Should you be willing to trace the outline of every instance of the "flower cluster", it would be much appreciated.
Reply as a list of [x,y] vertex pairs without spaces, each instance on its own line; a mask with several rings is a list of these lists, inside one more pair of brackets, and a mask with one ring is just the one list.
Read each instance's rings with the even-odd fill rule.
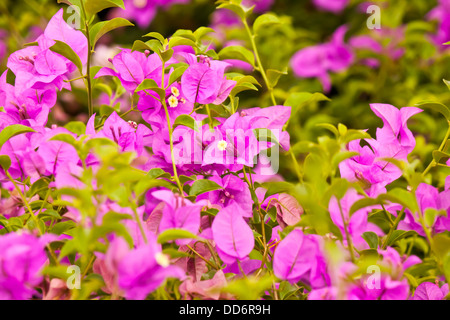
[[[450,129],[439,149],[434,150],[431,164],[419,173],[416,148],[420,143],[413,125],[427,106],[447,117],[450,112],[442,103],[424,103],[422,107],[399,107],[381,103],[370,103],[371,116],[383,125],[370,134],[370,128],[355,131],[343,125],[319,124],[332,133],[317,137],[317,142],[307,141],[300,132],[299,115],[305,105],[328,99],[319,93],[277,91],[276,87],[284,71],[264,68],[255,37],[263,27],[281,22],[274,14],[261,15],[250,29],[246,14],[267,11],[275,1],[218,1],[218,7],[238,15],[249,37],[251,50],[241,45],[224,45],[218,53],[205,41],[213,29],[179,30],[167,38],[156,32],[149,33],[150,41],[136,41],[132,48],[120,48],[113,57],[104,57],[99,66],[92,65],[96,42],[113,24],[93,24],[95,12],[85,11],[85,30],[74,30],[63,18],[63,9],[57,12],[34,43],[11,54],[0,81],[0,299],[285,299],[416,300],[442,300],[448,297],[450,212],[449,142]],[[329,42],[302,49],[291,58],[292,71],[299,77],[318,77],[327,93],[332,89],[330,74],[348,69],[356,60],[356,49],[371,48],[399,59],[403,54],[386,48],[368,36],[359,36],[346,43],[344,37],[348,30],[344,25],[335,31]],[[60,92],[83,91],[88,103],[87,122],[73,121],[59,125],[52,121]],[[121,15],[135,20],[144,28],[152,19],[158,8],[189,1],[129,1]],[[257,91],[260,85],[266,94],[256,105],[239,103],[244,91]],[[313,1],[319,9],[340,13],[349,1],[323,2]],[[83,270],[76,289],[62,274],[73,267]],[[367,66],[381,66],[382,60],[364,60]],[[122,10],[108,1],[113,15]],[[128,110],[114,104],[123,100]],[[258,76],[239,73],[246,69]]]

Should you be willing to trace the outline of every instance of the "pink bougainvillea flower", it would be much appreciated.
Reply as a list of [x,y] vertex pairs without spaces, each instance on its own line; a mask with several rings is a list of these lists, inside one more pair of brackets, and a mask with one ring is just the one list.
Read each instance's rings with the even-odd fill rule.
[[400,169],[392,163],[383,160],[383,158],[391,158],[406,161],[409,153],[414,149],[415,143],[414,136],[407,126],[407,120],[413,115],[421,112],[421,109],[410,107],[406,107],[399,110],[391,105],[379,104],[372,104],[371,107],[375,114],[383,120],[384,126],[377,129],[376,139],[364,139],[369,145],[361,146],[361,140],[351,141],[348,145],[348,151],[358,151],[359,155],[343,161],[339,165],[341,176],[351,181],[357,182],[358,181],[362,184],[369,196],[375,196],[383,192],[386,186],[400,177],[402,173]]
[[144,79],[152,79],[156,81],[159,86],[161,83],[161,74],[162,62],[157,54],[151,54],[147,56],[146,54],[138,51],[132,51],[129,49],[122,49],[121,52],[114,56],[111,62],[117,71],[107,67],[102,68],[96,75],[95,78],[103,76],[113,76],[118,77],[126,90],[131,93],[142,83]]
[[[131,250],[127,248],[121,255],[121,259],[116,259],[115,267],[117,268],[118,276],[118,284],[120,289],[123,290],[125,297],[132,300],[143,300],[149,294],[158,288],[166,278],[174,278],[185,279],[185,274],[183,270],[175,266],[171,265],[168,257],[162,253],[161,245],[157,243],[155,234],[147,233],[147,243],[139,246]],[[125,241],[121,238],[117,238],[113,241]],[[115,246],[110,246],[109,250],[113,250]],[[128,245],[125,244],[121,246],[123,248]]]
[[275,250],[273,264],[274,273],[278,278],[292,282],[297,282],[313,267],[314,261],[319,250],[317,239],[312,235],[307,235],[297,228],[292,231],[280,242]]
[[44,238],[39,238],[27,233],[18,233],[13,232],[0,236],[0,300],[23,300],[30,299],[36,292],[34,288],[42,282],[43,278],[41,272],[47,260],[47,257],[44,248],[48,240]]
[[446,284],[441,287],[439,287],[439,285],[429,282],[422,282],[416,289],[414,293],[414,296],[410,299],[413,300],[442,300],[448,295],[449,291],[449,286],[450,285]]
[[318,8],[322,10],[332,12],[336,14],[340,13],[341,12],[346,8],[349,3],[349,0],[313,0],[314,5]]
[[[166,202],[162,212],[162,217],[159,226],[159,232],[174,228],[187,230],[195,235],[199,234],[200,220],[200,213],[204,203],[200,201],[195,204],[184,198],[175,195],[171,192],[166,190],[161,190],[152,192],[152,196],[161,201]],[[177,245],[185,245],[189,243],[189,239],[176,240]]]
[[220,105],[228,96],[228,95],[236,84],[236,82],[231,80],[227,80],[224,74],[225,69],[231,65],[221,61],[215,61],[207,57],[200,56],[200,61],[196,63],[196,59],[193,55],[185,56],[190,66],[184,73],[181,78],[181,88],[187,100],[192,103],[207,104],[212,104]]
[[16,91],[20,93],[29,88],[42,89],[51,88],[55,86],[60,90],[63,88],[70,89],[70,85],[63,81],[68,79],[69,74],[76,70],[75,65],[70,61],[64,57],[51,51],[49,48],[55,43],[53,40],[58,40],[64,42],[70,46],[80,58],[83,65],[87,60],[87,40],[81,31],[72,28],[63,20],[63,9],[60,9],[51,19],[44,32],[37,40],[39,46],[31,46],[15,52],[9,57],[7,65],[16,76],[15,85]]
[[232,295],[228,293],[222,292],[219,290],[227,285],[227,280],[223,271],[217,271],[212,279],[199,281],[194,281],[189,278],[180,285],[179,289],[181,295],[187,299],[192,299],[196,298],[203,299],[210,299],[214,300],[225,299],[231,299]]
[[371,286],[367,286],[367,279],[361,280],[360,283],[350,288],[348,294],[348,299],[351,300],[407,300],[409,293],[409,284],[406,278],[400,280],[396,280],[392,279],[389,275],[381,274],[378,284]]
[[139,125],[132,121],[126,121],[119,117],[115,111],[105,120],[105,121],[101,130],[91,136],[94,137],[105,137],[115,142],[119,145],[121,151],[135,151],[139,157],[144,151],[144,145],[150,144],[152,140],[153,132],[145,126],[139,123]]
[[126,19],[132,20],[136,22],[140,28],[145,29],[150,25],[154,18],[158,10],[158,8],[162,8],[166,10],[175,4],[186,4],[191,0],[125,0],[124,3],[125,9],[115,8],[111,11],[110,16],[111,19],[115,17],[122,17]]
[[63,128],[57,128],[57,129],[46,132],[43,136],[37,152],[43,160],[45,164],[45,175],[57,175],[60,171],[60,167],[67,163],[77,164],[79,160],[79,157],[74,147],[67,143],[60,141],[51,140],[51,138],[59,134],[69,134],[74,135],[67,130]]
[[297,52],[292,58],[290,63],[295,75],[299,77],[311,78],[312,77],[318,78],[321,82],[325,91],[328,92],[331,90],[331,80],[329,74],[330,71],[335,72],[339,72],[348,68],[354,62],[354,55],[349,46],[344,43],[344,37],[347,30],[347,26],[341,26],[334,33],[330,42],[305,48]]
[[[142,118],[151,125],[154,131],[161,130],[167,131],[167,120],[165,110],[158,97],[152,94],[149,94],[150,90],[147,90],[139,92],[139,100],[136,107],[142,112]],[[188,101],[182,90],[179,82],[175,82],[166,89],[166,104],[168,111],[171,124],[173,124],[178,116],[185,114],[189,114],[193,111],[194,104]],[[167,83],[170,75],[166,79]]]
[[212,224],[212,229],[214,241],[216,244],[217,251],[224,263],[231,264],[238,260],[243,260],[247,258],[254,246],[254,241],[253,232],[240,213],[240,208],[234,203],[219,211]]
[[356,201],[362,199],[363,196],[358,195],[355,189],[349,189],[343,198],[338,201],[334,195],[331,199],[329,205],[329,210],[331,218],[334,223],[340,230],[343,236],[344,240],[348,240],[345,230],[345,225],[347,226],[347,230],[355,247],[360,250],[369,249],[369,247],[361,235],[365,232],[372,231],[379,235],[383,235],[382,231],[375,225],[367,221],[367,216],[371,209],[372,208],[368,207],[358,210],[351,215],[350,214],[350,208]]
[[[375,114],[382,119],[384,125],[382,128],[378,128],[376,134],[378,142],[383,145],[385,149],[389,147],[394,148],[400,147],[400,151],[396,156],[397,158],[405,160],[407,155],[415,148],[415,139],[411,131],[408,129],[407,124],[408,119],[414,115],[423,111],[421,109],[414,107],[406,107],[399,109],[391,105],[385,104],[371,104],[370,107]],[[383,152],[388,156],[389,152]]]
[[[447,189],[439,193],[438,189],[425,183],[421,183],[417,188],[415,194],[419,206],[419,210],[424,214],[427,209],[434,209],[438,211],[450,212],[450,189]],[[419,219],[419,212],[411,212],[408,208],[405,211],[405,217],[399,224],[399,229],[404,230],[413,230],[419,233],[420,235],[425,236],[425,233]],[[446,231],[450,231],[450,217],[439,215],[436,216],[432,225],[430,226],[434,233],[441,233]]]
[[0,112],[0,129],[2,129],[8,125],[16,124],[20,124],[31,127],[42,127],[47,124],[48,116],[50,110],[56,103],[56,91],[51,89],[45,90],[27,89],[17,95],[14,87],[6,82],[7,71],[5,71],[0,78],[0,105],[4,107],[4,112]]
[[450,6],[447,0],[439,0],[439,4],[433,10],[428,13],[427,18],[429,20],[437,20],[439,23],[438,28],[436,33],[430,36],[430,37],[433,42],[440,50],[444,50],[448,48],[444,43],[448,42],[450,38],[450,21],[449,23],[450,15]]
[[207,192],[197,197],[197,199],[208,199],[212,204],[216,204],[221,207],[225,208],[234,203],[236,204],[240,214],[244,217],[249,218],[253,216],[251,194],[247,184],[242,179],[231,174],[229,174],[222,178],[216,174],[208,179],[215,182],[224,188],[223,189]]

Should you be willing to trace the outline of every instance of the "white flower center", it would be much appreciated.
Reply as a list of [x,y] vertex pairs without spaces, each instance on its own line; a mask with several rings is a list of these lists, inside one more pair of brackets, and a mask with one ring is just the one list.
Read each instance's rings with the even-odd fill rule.
[[170,261],[167,255],[162,253],[163,252],[159,252],[155,254],[155,258],[157,262],[160,266],[164,267],[164,268],[169,266],[170,265]]
[[179,102],[177,98],[176,97],[172,95],[172,96],[169,97],[168,102],[170,107],[173,108],[177,107],[178,106],[178,102]]
[[173,96],[178,97],[180,94],[179,90],[175,87],[171,87],[171,91],[173,95]]
[[228,145],[226,141],[222,140],[223,141],[219,141],[217,145],[218,149],[221,151],[225,151],[227,146]]

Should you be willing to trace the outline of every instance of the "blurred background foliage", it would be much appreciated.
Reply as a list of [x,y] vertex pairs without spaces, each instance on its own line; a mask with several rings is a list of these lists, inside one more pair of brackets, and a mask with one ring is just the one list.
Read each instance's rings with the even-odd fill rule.
[[[275,91],[277,103],[281,105],[294,93],[305,92],[323,92],[321,84],[316,78],[298,78],[293,74],[289,60],[298,50],[328,41],[336,29],[345,24],[348,28],[346,41],[355,36],[366,35],[379,40],[385,49],[390,46],[404,50],[403,56],[396,60],[383,53],[376,53],[365,50],[357,50],[355,62],[345,71],[331,74],[332,88],[326,95],[331,101],[310,101],[295,108],[296,113],[290,121],[288,129],[291,135],[291,145],[304,140],[316,141],[319,136],[332,134],[317,123],[343,124],[352,129],[366,129],[373,136],[382,123],[370,110],[369,103],[386,103],[399,107],[412,106],[422,100],[433,100],[448,104],[450,99],[450,93],[442,79],[449,79],[450,56],[445,47],[439,48],[429,37],[436,32],[439,23],[426,18],[428,13],[439,4],[434,0],[390,0],[370,1],[381,7],[381,30],[368,30],[366,23],[369,16],[361,7],[364,1],[354,0],[339,14],[318,10],[310,0],[275,0],[270,11],[278,15],[283,24],[267,28],[255,39],[265,69],[283,70],[287,68],[288,74],[281,77]],[[217,31],[209,41],[217,52],[229,41],[237,42],[251,49],[247,35],[240,24],[233,26],[213,25],[213,15],[216,10],[214,0],[193,0],[188,4],[177,4],[166,10],[161,10],[145,30],[137,27],[118,29],[99,40],[103,48],[131,48],[133,42],[149,32],[154,31],[168,37],[178,29],[194,30],[201,26],[212,26]],[[0,69],[5,71],[8,54],[22,48],[25,43],[33,42],[42,32],[48,21],[62,5],[53,0],[1,0],[0,5],[0,40],[4,48],[0,50]],[[447,121],[437,113],[427,110],[410,121],[409,126],[416,135],[417,145],[415,150],[410,156],[410,160],[418,159],[424,165],[432,161],[431,151],[439,146],[447,127]],[[74,96],[61,91],[57,108],[52,112],[50,122],[61,124],[71,120],[87,121],[86,93],[74,83],[73,88]],[[241,108],[268,106],[272,104],[264,86],[258,92],[246,91],[239,95]],[[288,156],[281,163],[281,173],[286,180],[296,179]],[[97,105],[107,104],[126,111],[128,106],[117,105],[118,99],[102,100],[102,91],[96,91]],[[113,52],[106,50],[96,59],[106,65]],[[360,62],[367,58],[376,58],[380,65],[372,68]],[[107,20],[111,10],[103,10],[97,19]],[[263,81],[258,72],[240,71],[244,73],[252,73],[262,85]],[[259,15],[255,12],[250,19],[250,23]],[[125,96],[121,103],[126,104],[129,99]]]

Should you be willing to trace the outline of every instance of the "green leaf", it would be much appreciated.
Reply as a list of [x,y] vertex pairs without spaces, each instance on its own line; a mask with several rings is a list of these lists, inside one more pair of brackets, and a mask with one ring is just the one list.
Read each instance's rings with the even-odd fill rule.
[[160,55],[161,59],[165,62],[169,61],[172,57],[174,53],[174,50],[169,48],[169,49],[166,50],[161,52]]
[[7,69],[6,82],[11,85],[14,86],[15,84],[16,75],[9,69]]
[[196,43],[191,39],[179,36],[172,36],[169,40],[168,48],[172,48],[176,46],[185,45],[195,48],[197,47]]
[[336,178],[333,182],[331,186],[328,188],[323,197],[323,203],[329,203],[330,200],[332,196],[334,196],[338,199],[342,199],[345,195],[350,185],[348,181],[348,180],[341,178]]
[[123,0],[87,0],[85,1],[85,5],[86,13],[87,13],[89,17],[103,10],[108,8],[119,7],[123,9],[125,9],[124,5]]
[[368,243],[371,249],[377,249],[378,247],[378,235],[373,232],[364,232],[362,235],[363,239]]
[[337,168],[341,162],[348,159],[359,155],[359,153],[358,152],[350,151],[343,151],[341,152],[336,153],[338,154],[333,155],[331,163],[333,168]]
[[54,210],[50,210],[52,209],[41,212],[38,216],[38,218],[48,217],[53,218],[59,220],[63,218],[58,214],[58,212]]
[[75,64],[75,65],[78,69],[81,75],[82,73],[83,75],[83,66],[81,61],[79,57],[68,44],[58,40],[53,40],[56,42],[51,48],[50,46],[50,50],[63,56]]
[[6,171],[10,168],[11,164],[11,160],[10,160],[9,156],[5,155],[0,155],[0,166],[2,167],[4,171]]
[[86,126],[83,122],[79,121],[70,121],[72,122],[68,122],[64,127],[65,128],[71,132],[76,134],[79,136],[85,134],[86,130]]
[[140,40],[135,40],[134,42],[131,50],[134,51],[138,51],[151,50],[151,49],[147,44]]
[[191,30],[183,29],[179,29],[172,35],[172,39],[174,37],[179,37],[191,40],[194,44],[196,42],[196,38]]
[[160,88],[157,84],[155,80],[151,79],[146,79],[137,87],[136,92],[147,90],[149,90],[153,91],[158,94],[161,100],[165,98],[165,90]]
[[46,176],[35,181],[31,186],[27,193],[27,196],[31,198],[32,197],[37,194],[41,196],[43,198],[45,197],[45,193],[49,190],[49,180]]
[[241,46],[230,46],[223,48],[218,54],[220,59],[236,59],[241,60],[247,62],[253,66],[255,66],[255,58],[253,53],[249,50]]
[[[293,117],[296,113],[297,112],[307,104],[322,101],[331,101],[330,99],[321,93],[298,92],[295,92],[290,94],[284,104],[284,106],[288,106],[292,107],[291,116],[290,118],[294,118]],[[288,123],[286,123],[284,127],[287,127],[289,120]]]
[[50,139],[50,141],[58,141],[65,142],[71,145],[76,149],[77,149],[77,142],[75,138],[72,135],[68,134],[57,134]]
[[170,178],[170,174],[159,168],[153,168],[147,173],[147,177],[151,179],[156,179],[160,177]]
[[445,164],[450,157],[450,154],[438,150],[434,150],[432,154],[434,159],[436,163],[440,163]]
[[446,257],[446,255],[450,253],[450,237],[447,235],[443,233],[434,236],[433,239],[432,243],[433,245],[432,250],[441,261]]
[[277,85],[279,80],[282,75],[286,75],[288,74],[287,69],[286,67],[285,70],[281,71],[272,69],[269,69],[266,71],[269,82],[270,87],[273,88]]
[[200,26],[195,32],[194,30],[194,35],[198,43],[206,34],[210,33],[214,33],[215,31],[214,29],[207,27]]
[[187,69],[189,67],[187,64],[183,64],[175,69],[174,70],[170,75],[169,80],[169,86],[178,80]]
[[198,237],[192,233],[188,231],[183,229],[174,228],[172,229],[168,229],[159,234],[158,239],[157,237],[157,242],[161,244],[171,241],[179,239],[195,239]]
[[399,230],[395,230],[390,236],[387,241],[387,246],[391,246],[397,241],[407,237],[413,236],[417,234],[417,232],[411,230],[409,231]]
[[449,90],[450,90],[450,81],[443,79],[444,84],[445,83]]
[[90,30],[91,45],[93,49],[94,47],[97,42],[102,36],[111,31],[121,27],[134,26],[131,22],[123,18],[118,17],[116,18],[111,19],[113,20],[99,22],[93,26]]
[[10,139],[15,136],[25,133],[32,132],[36,132],[35,130],[29,127],[23,125],[17,124],[13,125],[11,125],[4,128],[0,133],[0,148]]
[[260,16],[256,19],[253,25],[253,30],[254,34],[258,34],[261,28],[270,25],[281,24],[281,22],[279,18],[275,15],[270,13],[268,13]]
[[173,127],[174,128],[180,125],[182,125],[190,128],[193,130],[198,132],[199,131],[198,126],[195,119],[188,115],[184,114],[183,114],[179,116],[178,116],[175,121]]
[[265,194],[264,199],[266,199],[271,196],[275,194],[282,193],[290,193],[290,191],[292,191],[294,187],[291,183],[283,181],[279,181],[281,182],[271,182],[263,183],[263,187],[267,189],[266,193]]
[[190,197],[191,196],[197,196],[204,193],[211,191],[223,189],[224,188],[216,183],[216,182],[204,179],[205,180],[198,180],[194,182],[189,192]]
[[170,190],[172,189],[173,185],[169,182],[165,180],[161,179],[154,179],[150,178],[146,176],[140,180],[133,188],[135,193],[139,196],[141,195],[150,189],[156,187],[164,187]]
[[162,45],[163,43],[164,45],[165,40],[164,35],[163,37],[160,33],[156,32],[151,32],[146,34],[142,37],[149,37],[154,38],[160,41]]
[[232,11],[238,15],[241,19],[246,19],[244,18],[248,17],[246,16],[252,12],[248,10],[246,10],[241,6],[237,4],[229,3],[223,3],[225,4],[220,4],[217,8],[222,9],[220,8],[228,9]]
[[450,111],[449,107],[439,102],[431,101],[422,101],[424,102],[417,103],[415,106],[422,108],[425,108],[433,110],[440,113],[449,121],[450,121]]

